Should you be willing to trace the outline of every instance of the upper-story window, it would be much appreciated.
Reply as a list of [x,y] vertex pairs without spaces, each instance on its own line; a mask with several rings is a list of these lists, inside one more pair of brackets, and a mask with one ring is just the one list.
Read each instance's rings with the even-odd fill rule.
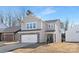
[[55,24],[49,24],[49,30],[54,30],[55,28]]
[[50,24],[49,27],[50,29]]
[[29,22],[31,23],[27,23],[27,29],[35,29],[36,27],[36,23],[34,22]]
[[27,24],[27,28],[29,29],[29,24]]
[[28,24],[31,26],[28,28],[32,29],[33,24],[32,23]]
[[36,23],[33,23],[33,28],[36,28]]

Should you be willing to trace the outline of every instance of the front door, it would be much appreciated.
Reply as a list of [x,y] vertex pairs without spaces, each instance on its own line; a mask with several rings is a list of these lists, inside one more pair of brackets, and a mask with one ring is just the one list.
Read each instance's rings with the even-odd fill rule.
[[49,43],[53,43],[53,34],[48,34],[47,37],[47,42]]

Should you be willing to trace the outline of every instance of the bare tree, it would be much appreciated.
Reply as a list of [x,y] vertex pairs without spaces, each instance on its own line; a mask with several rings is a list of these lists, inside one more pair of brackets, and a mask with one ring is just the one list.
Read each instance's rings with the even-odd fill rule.
[[5,23],[8,27],[9,24],[8,23],[8,18],[9,17],[5,16]]
[[3,19],[4,18],[2,14],[2,12],[0,12],[0,22],[3,23],[4,22]]
[[11,15],[10,10],[8,14],[9,24],[8,22],[10,28],[11,26]]
[[16,23],[15,22],[17,23],[15,25],[13,24],[14,26],[18,25],[19,26],[21,26],[21,20],[24,19],[26,13],[24,8],[21,12],[21,14],[20,14],[14,10],[15,20],[16,21],[12,23]]
[[[20,17],[16,12],[14,12],[15,16],[15,18],[12,26],[20,26],[21,19],[21,15]],[[15,23],[16,23],[16,24],[15,25]]]
[[68,26],[69,22],[70,21],[66,20],[65,25],[65,31],[69,30],[68,29]]
[[[6,15],[4,14],[3,13],[1,10],[0,15],[0,21],[1,23],[5,23],[5,24],[10,27],[13,26],[17,26],[15,25],[21,26],[21,20],[24,19],[24,18],[26,14],[26,9],[21,10],[21,14],[20,15],[18,11],[16,11],[16,9],[12,11],[13,10],[8,9],[10,10],[8,10]],[[14,13],[15,17],[11,14]],[[31,13],[29,10],[28,13]]]

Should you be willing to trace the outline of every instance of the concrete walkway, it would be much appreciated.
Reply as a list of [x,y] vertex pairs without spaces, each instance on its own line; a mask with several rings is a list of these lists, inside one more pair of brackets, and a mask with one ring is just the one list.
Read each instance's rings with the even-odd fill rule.
[[23,47],[24,48],[25,47],[34,46],[36,44],[32,43],[17,43],[15,44],[6,45],[1,47],[0,48],[0,53],[8,52],[15,49]]

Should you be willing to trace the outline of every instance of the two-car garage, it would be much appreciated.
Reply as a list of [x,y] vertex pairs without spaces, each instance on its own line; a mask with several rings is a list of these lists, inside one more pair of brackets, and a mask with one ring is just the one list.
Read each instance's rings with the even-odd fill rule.
[[24,43],[37,43],[38,41],[38,34],[24,34],[22,35],[21,36],[21,42]]

